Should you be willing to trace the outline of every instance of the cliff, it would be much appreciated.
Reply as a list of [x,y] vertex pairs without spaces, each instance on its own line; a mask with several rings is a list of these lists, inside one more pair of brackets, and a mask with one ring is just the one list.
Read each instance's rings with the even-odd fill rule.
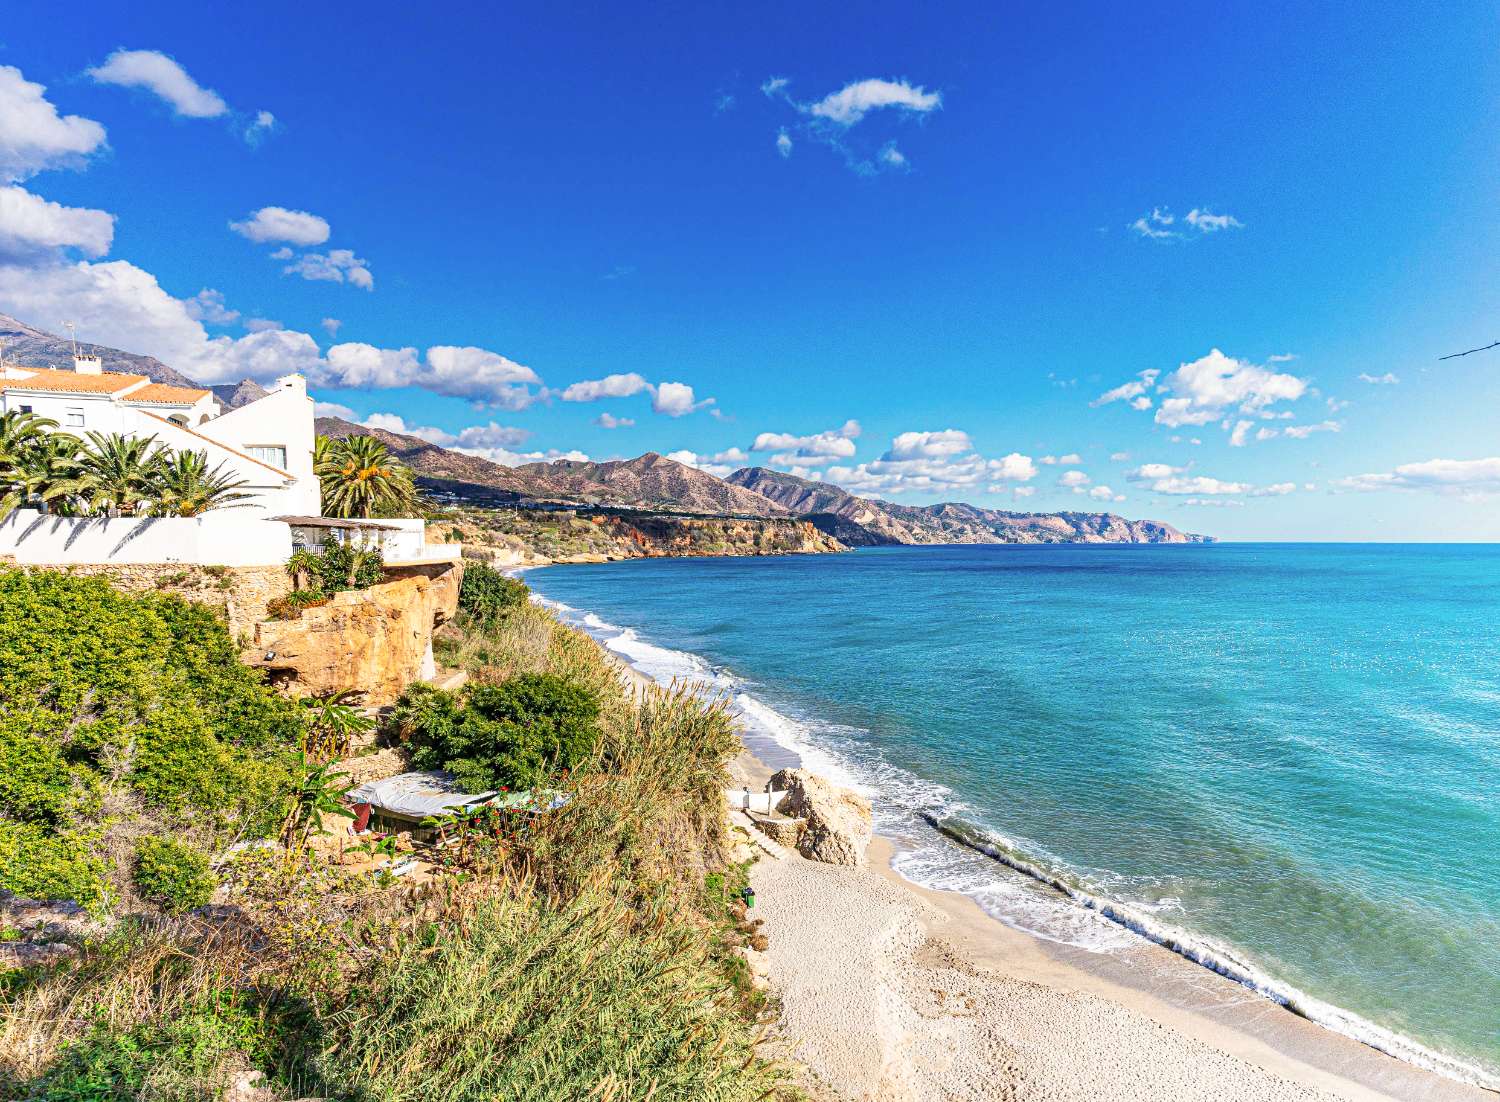
[[452,521],[470,552],[486,554],[505,565],[551,561],[583,561],[672,556],[764,555],[844,551],[846,546],[807,519],[787,518],[705,517],[627,512],[582,513],[571,510],[468,509],[454,513]]

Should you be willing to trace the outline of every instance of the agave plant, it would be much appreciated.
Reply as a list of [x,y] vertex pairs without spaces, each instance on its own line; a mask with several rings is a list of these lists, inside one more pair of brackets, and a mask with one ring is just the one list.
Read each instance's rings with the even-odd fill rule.
[[81,458],[80,492],[90,511],[110,516],[132,516],[158,495],[167,450],[155,438],[90,432],[87,446]]
[[178,451],[169,459],[165,459],[158,465],[156,494],[150,508],[151,513],[158,516],[195,517],[216,509],[239,507],[255,495],[239,491],[247,480],[237,479],[221,464],[210,471],[206,451]]
[[321,482],[324,513],[329,516],[368,518],[378,515],[396,515],[413,512],[418,508],[416,491],[409,470],[392,459],[383,443],[369,435],[356,435],[329,444],[320,439],[315,448],[315,470]]

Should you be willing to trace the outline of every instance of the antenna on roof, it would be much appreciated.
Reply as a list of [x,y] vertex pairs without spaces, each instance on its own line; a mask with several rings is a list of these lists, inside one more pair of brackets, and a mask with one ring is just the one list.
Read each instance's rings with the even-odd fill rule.
[[64,321],[63,325],[70,333],[70,337],[72,344],[72,356],[76,359],[77,355],[76,326],[74,322],[70,321]]

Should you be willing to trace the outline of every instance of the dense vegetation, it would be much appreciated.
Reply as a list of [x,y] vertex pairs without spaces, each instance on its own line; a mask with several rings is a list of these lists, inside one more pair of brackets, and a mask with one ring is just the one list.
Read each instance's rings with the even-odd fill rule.
[[213,510],[237,506],[251,496],[240,489],[245,484],[220,465],[210,470],[206,451],[172,451],[150,436],[142,437],[90,432],[84,440],[58,430],[57,422],[32,413],[12,411],[0,415],[0,520],[18,508],[30,508],[65,516],[113,516],[194,517]]
[[122,851],[121,840],[147,824],[169,825],[188,839],[204,843],[229,835],[264,836],[276,833],[292,788],[290,749],[298,744],[303,725],[301,710],[265,689],[257,675],[239,663],[225,626],[209,610],[171,596],[125,596],[98,579],[0,570],[0,886],[29,897],[70,898],[98,910],[130,890],[132,855]]
[[[726,709],[685,692],[628,693],[600,647],[523,601],[495,618],[459,617],[438,642],[439,661],[469,670],[472,688],[461,698],[414,691],[466,725],[475,717],[549,748],[530,758],[506,740],[465,746],[477,765],[497,771],[520,757],[534,780],[566,790],[570,802],[547,815],[504,820],[436,856],[454,872],[423,886],[388,889],[343,871],[304,843],[316,834],[311,803],[287,818],[286,849],[248,850],[217,869],[229,908],[183,922],[127,924],[65,966],[31,971],[0,986],[0,1098],[93,1099],[205,1099],[218,1097],[237,1070],[259,1069],[279,1097],[450,1102],[595,1099],[748,1101],[782,1094],[783,1073],[756,1054],[765,1009],[734,949],[749,935],[728,899],[743,870],[728,863],[722,800],[725,761],[738,744]],[[177,861],[159,844],[152,859],[131,866],[173,910],[202,895],[196,860]],[[297,716],[318,716],[325,704],[275,711],[287,724],[259,740],[235,741],[231,719],[250,710],[242,694],[239,709],[219,706],[224,722],[216,743],[246,757],[294,742]],[[28,597],[50,624],[76,611],[56,578]],[[53,649],[65,655],[93,646],[109,624],[74,630]],[[28,821],[46,822],[46,808],[80,798],[40,786]],[[219,699],[240,673],[204,671],[207,699]],[[42,740],[61,761],[74,754],[70,741],[60,735]],[[303,786],[325,786],[327,767],[300,777]],[[179,791],[190,823],[208,815]],[[95,600],[117,609],[129,599],[93,593]],[[122,677],[151,684],[139,664]],[[155,615],[164,602],[132,604]]]
[[285,567],[295,586],[290,594],[272,599],[268,606],[268,615],[274,619],[296,619],[303,609],[324,604],[336,593],[369,587],[381,581],[384,575],[383,556],[377,548],[353,546],[347,543],[329,542],[318,552],[303,548],[294,551]]
[[418,512],[419,502],[410,470],[391,457],[384,444],[367,434],[338,439],[319,436],[315,440],[314,471],[320,480],[324,516],[361,518],[411,516]]
[[[504,615],[527,600],[530,590],[524,583],[509,577],[483,562],[474,561],[467,564],[462,579],[459,600],[460,610],[480,626],[492,626]],[[457,536],[462,539],[463,535],[460,531]]]

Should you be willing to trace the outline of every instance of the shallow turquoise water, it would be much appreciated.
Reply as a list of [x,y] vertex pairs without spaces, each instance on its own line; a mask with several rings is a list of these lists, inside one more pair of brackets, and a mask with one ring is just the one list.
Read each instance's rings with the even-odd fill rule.
[[[1143,547],[964,547],[873,549],[842,555],[755,559],[653,560],[533,571],[527,580],[611,645],[655,674],[701,676],[735,693],[755,738],[772,738],[872,789],[882,829],[914,841],[901,870],[921,882],[972,892],[997,916],[1045,935],[1106,949],[1135,935],[1097,917],[1099,907],[1144,933],[1182,940],[1190,952],[1345,1032],[1467,1078],[1500,1076],[1500,548],[1465,546],[1218,545]],[[1017,864],[1060,879],[1094,914],[931,832],[922,816],[968,825]]]

